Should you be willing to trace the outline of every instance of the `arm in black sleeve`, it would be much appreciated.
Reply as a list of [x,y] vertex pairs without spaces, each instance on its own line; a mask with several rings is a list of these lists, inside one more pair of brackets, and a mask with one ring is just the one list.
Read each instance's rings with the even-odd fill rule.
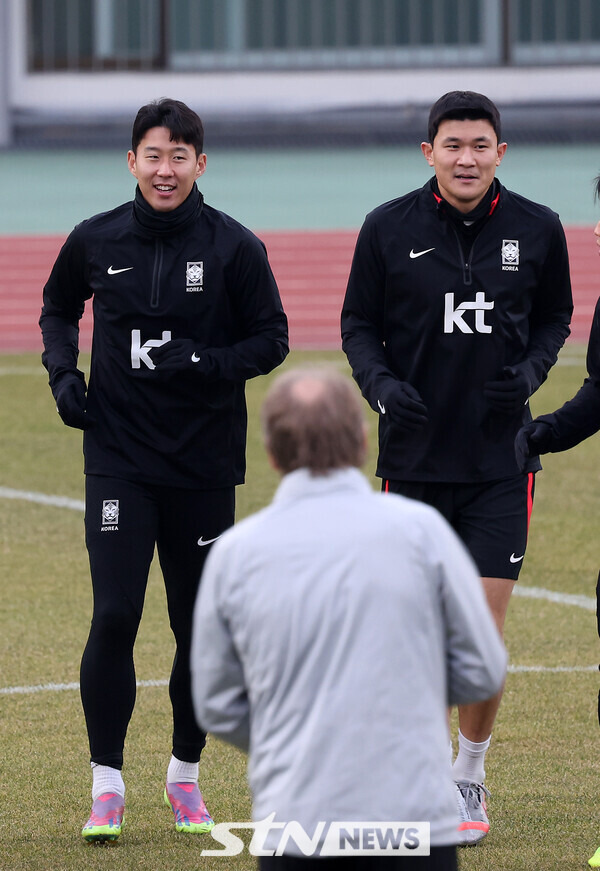
[[531,394],[535,392],[546,379],[550,368],[556,363],[558,354],[570,332],[570,324],[573,307],[568,254],[564,230],[556,218],[549,242],[548,253],[542,268],[539,282],[530,317],[530,333],[526,357],[517,367],[522,367],[526,370],[531,386]]
[[41,361],[49,374],[49,383],[61,417],[69,425],[83,428],[83,410],[85,402],[85,386],[84,375],[77,367],[79,351],[79,322],[84,310],[86,296],[84,278],[85,268],[81,252],[72,233],[61,249],[43,292],[43,304],[39,323],[42,333],[44,348]]
[[498,379],[487,382],[484,388],[484,394],[492,407],[512,415],[518,413],[546,379],[550,368],[556,363],[559,352],[570,332],[569,326],[573,308],[568,256],[565,235],[559,220],[555,218],[549,237],[546,257],[540,268],[540,272],[529,318],[529,334],[526,353],[523,359],[504,367]]
[[381,409],[378,403],[387,392],[394,389],[394,383],[400,383],[397,377],[387,364],[384,345],[385,275],[377,232],[373,222],[367,218],[359,234],[355,250],[341,315],[342,347],[352,369],[352,373],[365,398],[373,410],[380,413]]
[[522,360],[504,367],[498,379],[487,382],[484,388],[484,394],[493,408],[511,415],[518,413],[546,379],[550,368],[556,363],[559,352],[570,332],[569,326],[573,308],[567,247],[563,229],[557,218],[550,235],[547,257],[542,265],[529,319],[529,334],[526,355]]
[[268,373],[282,362],[289,352],[287,319],[283,309],[279,293],[263,243],[255,237],[249,237],[241,245],[234,260],[229,267],[227,277],[233,324],[236,339],[230,346],[205,348],[196,346],[192,339],[176,339],[163,345],[152,352],[152,358],[159,371],[168,372],[177,369],[186,368],[209,380],[244,381],[259,375]]
[[600,430],[600,300],[598,300],[594,313],[587,351],[587,364],[588,376],[575,396],[552,414],[540,416],[539,420],[546,421],[552,428],[552,438],[550,452],[561,451],[569,449]]
[[529,459],[540,454],[568,450],[600,430],[600,300],[598,300],[593,319],[588,346],[587,359],[588,376],[575,396],[555,412],[539,416],[522,427],[517,434],[515,442],[515,451],[519,467],[524,470]]

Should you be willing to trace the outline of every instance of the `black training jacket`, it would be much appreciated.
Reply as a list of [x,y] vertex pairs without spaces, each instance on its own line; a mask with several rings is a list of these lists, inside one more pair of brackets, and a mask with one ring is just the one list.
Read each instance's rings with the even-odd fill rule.
[[591,328],[587,352],[587,367],[588,375],[576,395],[555,412],[536,418],[550,424],[552,431],[551,452],[567,450],[600,430],[600,300],[597,300]]
[[[137,189],[135,200],[82,222],[72,231],[61,250],[46,285],[40,322],[45,348],[42,358],[53,388],[64,371],[76,372],[78,352],[78,323],[87,300],[93,297],[94,328],[86,413],[93,423],[84,434],[85,473],[112,476],[151,484],[200,489],[233,486],[244,481],[247,417],[244,386],[247,379],[273,370],[288,354],[287,321],[263,243],[231,217],[205,204],[195,185],[186,201],[172,212],[159,213],[150,208]],[[167,340],[192,339],[202,357],[201,373],[191,369],[165,375],[152,362],[150,351]]]
[[[520,426],[531,418],[528,404],[513,417],[491,409],[482,394],[485,382],[502,378],[503,367],[526,362],[535,390],[544,380],[569,332],[572,303],[566,240],[557,214],[496,184],[499,196],[467,255],[442,201],[428,182],[423,188],[382,205],[368,215],[359,234],[341,317],[343,347],[363,394],[375,412],[380,392],[389,378],[408,382],[418,391],[428,410],[429,423],[417,432],[405,434],[380,414],[378,476],[388,479],[466,483],[500,479],[519,473],[514,454],[514,438]],[[531,470],[540,468],[537,458],[530,463]]]

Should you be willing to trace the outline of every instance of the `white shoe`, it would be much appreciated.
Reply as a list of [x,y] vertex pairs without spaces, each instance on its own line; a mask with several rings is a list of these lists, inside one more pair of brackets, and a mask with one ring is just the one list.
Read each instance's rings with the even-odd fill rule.
[[456,796],[459,819],[458,832],[459,846],[472,846],[481,841],[488,834],[490,826],[487,812],[486,797],[490,796],[489,792],[483,784],[466,781],[457,781],[456,786]]

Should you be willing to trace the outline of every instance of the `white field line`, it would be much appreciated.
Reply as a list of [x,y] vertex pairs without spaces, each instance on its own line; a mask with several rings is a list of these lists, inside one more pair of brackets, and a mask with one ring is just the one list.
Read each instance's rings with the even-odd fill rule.
[[9,366],[0,366],[0,377],[5,376],[30,376],[47,375],[46,371],[40,362],[39,367]]
[[587,666],[561,666],[549,667],[541,666],[509,665],[507,671],[512,674],[531,673],[586,673],[593,672],[597,673],[599,670],[599,665]]
[[[598,665],[582,666],[559,666],[551,667],[533,665],[529,666],[521,665],[509,665],[507,670],[509,674],[522,674],[531,673],[546,674],[569,673],[597,673],[599,669]],[[28,695],[46,692],[78,691],[80,685],[76,682],[70,683],[50,683],[41,685],[4,687],[0,689],[0,696],[23,695]],[[138,687],[166,687],[169,682],[166,678],[157,680],[141,680],[136,682]]]
[[[558,604],[578,607],[588,611],[596,611],[596,599],[587,596],[563,593],[535,587],[528,587],[517,584],[512,595],[528,598],[542,599]],[[10,488],[0,487],[0,498],[19,499],[49,505],[83,511],[85,506],[83,501],[62,497],[27,491],[14,490]],[[508,672],[513,674],[530,673],[567,673],[594,672],[598,671],[598,666],[558,666],[554,667],[509,665]],[[49,683],[49,684],[30,686],[0,687],[0,695],[32,694],[47,691],[79,690],[79,683]],[[167,686],[168,680],[153,680],[137,681],[139,687]]]
[[77,500],[66,497],[45,494],[32,491],[23,491],[1,486],[0,487],[0,498],[20,500],[28,501],[40,504],[71,509],[71,510],[84,511],[85,505],[84,500]]
[[[0,688],[0,695],[26,695],[44,692],[52,692],[71,691],[78,690],[80,685],[77,681],[70,683],[50,683],[41,685],[25,686],[17,686]],[[135,683],[139,687],[163,687],[168,685],[169,681],[165,679],[159,680],[140,680]]]
[[553,591],[542,588],[523,586],[516,584],[513,590],[513,595],[530,598],[542,599],[563,605],[567,605],[579,607],[589,611],[596,612],[596,599],[584,595],[570,594]]

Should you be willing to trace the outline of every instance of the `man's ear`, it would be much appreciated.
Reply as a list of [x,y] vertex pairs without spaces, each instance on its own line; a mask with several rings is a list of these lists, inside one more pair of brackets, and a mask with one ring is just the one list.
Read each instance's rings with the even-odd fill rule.
[[127,162],[129,171],[137,178],[136,157],[135,152],[129,150],[127,154]]
[[202,175],[206,171],[207,158],[206,154],[202,153],[197,157],[196,175],[195,177],[196,179]]
[[434,166],[433,155],[433,147],[431,143],[427,142],[421,142],[421,149],[424,156],[430,166]]

